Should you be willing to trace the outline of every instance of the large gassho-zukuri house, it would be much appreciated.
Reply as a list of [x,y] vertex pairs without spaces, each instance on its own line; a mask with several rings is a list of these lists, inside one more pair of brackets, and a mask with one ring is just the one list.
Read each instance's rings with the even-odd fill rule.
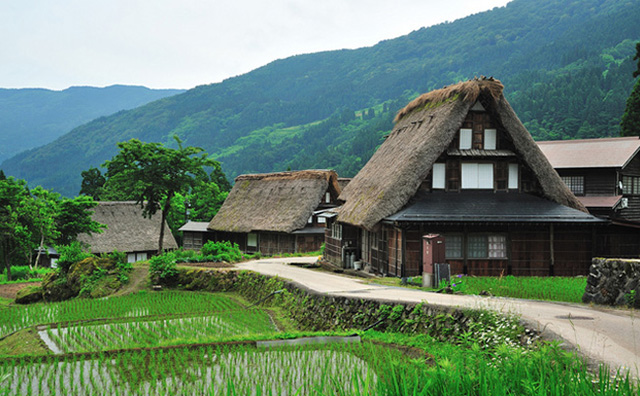
[[377,273],[403,277],[421,275],[423,266],[423,236],[438,233],[445,237],[446,261],[451,265],[451,272],[475,275],[575,275],[587,273],[593,256],[609,254],[618,236],[637,232],[611,225],[607,220],[591,215],[560,178],[504,97],[502,84],[498,80],[482,78],[460,83],[424,94],[413,101],[397,114],[395,128],[370,160],[343,190],[339,198],[344,204],[327,223],[325,258],[337,265],[344,265],[346,256],[356,257]]

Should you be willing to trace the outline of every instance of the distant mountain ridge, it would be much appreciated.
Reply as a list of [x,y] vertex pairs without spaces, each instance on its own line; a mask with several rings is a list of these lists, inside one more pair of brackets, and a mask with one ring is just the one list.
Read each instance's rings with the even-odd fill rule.
[[101,116],[109,115],[122,110],[128,110],[158,99],[184,92],[184,90],[168,89],[151,89],[139,86],[114,85],[102,88],[81,86],[74,86],[61,91],[36,88],[14,89],[0,89],[0,162],[22,151],[47,144],[76,127]]
[[273,62],[249,73],[214,84],[197,87],[186,92],[84,124],[49,144],[9,159],[0,166],[7,173],[70,195],[78,194],[81,170],[98,165],[116,153],[116,142],[135,137],[145,141],[172,143],[171,135],[177,135],[188,145],[201,146],[221,162],[226,173],[232,178],[241,173],[310,168],[333,168],[342,176],[352,176],[370,157],[392,126],[393,113],[417,94],[480,75],[493,76],[504,83],[506,96],[534,137],[542,139],[607,136],[616,135],[626,99],[634,83],[631,77],[635,42],[640,41],[640,0],[514,0],[506,6],[414,32],[367,48],[324,52],[297,56]]

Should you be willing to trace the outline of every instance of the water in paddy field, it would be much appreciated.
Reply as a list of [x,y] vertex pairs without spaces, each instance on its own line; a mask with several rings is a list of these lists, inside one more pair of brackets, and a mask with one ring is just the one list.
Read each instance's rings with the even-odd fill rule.
[[259,350],[248,348],[236,351],[216,353],[206,347],[188,350],[145,352],[144,356],[129,353],[114,357],[107,357],[85,360],[9,364],[0,365],[0,378],[9,376],[0,387],[0,394],[13,395],[85,395],[104,394],[163,395],[226,394],[231,391],[240,394],[252,395],[261,393],[282,395],[329,394],[352,394],[359,389],[364,393],[366,389],[372,390],[378,380],[367,363],[346,348],[342,350]]

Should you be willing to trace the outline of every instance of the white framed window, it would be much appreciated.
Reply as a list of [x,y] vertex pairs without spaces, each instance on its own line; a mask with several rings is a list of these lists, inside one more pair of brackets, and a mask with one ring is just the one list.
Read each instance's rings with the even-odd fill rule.
[[464,128],[460,130],[460,144],[459,148],[462,149],[471,149],[472,147],[472,138],[473,134],[472,129],[468,129]]
[[496,150],[497,144],[497,130],[495,129],[485,129],[484,134],[484,149],[487,150]]
[[445,163],[434,163],[433,167],[432,188],[435,189],[445,189]]
[[445,258],[450,259],[463,258],[463,239],[462,235],[451,234],[447,234],[445,237]]
[[326,192],[325,195],[325,201],[326,203],[330,203],[331,201],[331,196],[330,192]]
[[462,179],[462,189],[494,189],[494,172],[492,163],[462,163],[461,169]]
[[564,176],[560,178],[566,184],[574,195],[579,196],[584,195],[584,176]]
[[318,216],[317,219],[318,223],[321,224],[325,224],[326,222],[326,218],[321,216]]
[[467,239],[467,250],[468,258],[473,259],[503,259],[507,258],[507,243],[505,235],[481,235],[469,235]]
[[332,238],[338,239],[342,239],[342,225],[337,223],[334,223],[332,226]]
[[250,247],[257,247],[257,234],[255,233],[249,233],[247,236],[247,246]]
[[507,248],[506,237],[503,235],[491,235],[487,237],[488,245],[488,258],[507,258]]
[[519,183],[519,169],[518,164],[509,164],[508,167],[508,188],[511,189],[518,189]]

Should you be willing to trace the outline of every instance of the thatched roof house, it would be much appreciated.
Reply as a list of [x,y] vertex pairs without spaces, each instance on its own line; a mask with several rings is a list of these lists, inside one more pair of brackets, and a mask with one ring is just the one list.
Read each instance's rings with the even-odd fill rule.
[[[318,218],[316,211],[335,207],[340,190],[337,174],[330,170],[306,170],[301,171],[242,175],[237,177],[233,188],[221,208],[209,224],[208,229],[217,232],[221,239],[237,240],[239,234],[243,234],[239,245],[250,251],[252,247],[260,251],[265,243],[260,243],[259,238],[263,242],[277,234],[319,235],[320,244],[324,234],[324,218]],[[286,241],[287,247],[281,250],[282,243],[275,241],[265,254],[288,251],[299,251],[300,243],[294,238],[281,235],[276,237]],[[258,232],[261,236],[252,236]]]
[[513,143],[516,155],[531,168],[540,183],[544,197],[563,205],[586,212],[584,207],[564,184],[547,159],[542,153],[503,95],[503,86],[498,80],[485,79],[463,82],[421,95],[399,112],[396,117],[396,124],[391,134],[362,169],[345,188],[340,197],[345,203],[340,212],[339,221],[371,230],[382,219],[399,211],[415,194],[425,178],[429,175],[435,162],[450,145],[458,133],[465,119],[476,103],[488,110]]
[[[91,252],[95,254],[108,253],[115,251],[124,252],[129,255],[129,261],[143,260],[157,251],[160,230],[161,214],[159,213],[150,218],[143,217],[140,205],[132,201],[122,202],[100,202],[93,210],[92,219],[108,227],[101,232],[89,235],[84,234],[77,237],[80,241],[89,245]],[[165,249],[177,249],[177,244],[167,224],[165,224],[163,245]]]
[[503,86],[499,80],[482,78],[463,82],[424,94],[410,103],[398,113],[394,129],[370,160],[342,191],[339,199],[344,202],[337,215],[329,220],[331,232],[326,238],[325,258],[344,266],[355,260],[361,260],[380,273],[399,276],[418,276],[428,262],[426,235],[444,235],[447,261],[454,272],[481,275],[517,274],[525,275],[584,274],[588,269],[594,245],[594,230],[604,222],[590,214],[563,182],[523,125],[503,95]]

